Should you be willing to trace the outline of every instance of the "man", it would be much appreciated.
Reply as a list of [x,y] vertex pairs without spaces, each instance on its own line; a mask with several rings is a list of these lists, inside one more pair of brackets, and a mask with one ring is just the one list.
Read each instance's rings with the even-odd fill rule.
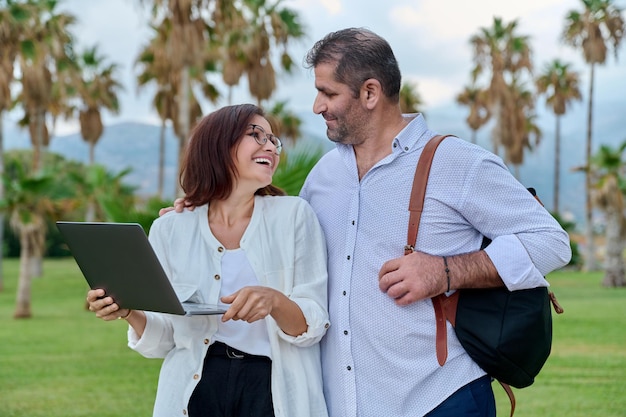
[[[322,343],[322,361],[326,400],[332,417],[496,416],[490,378],[465,352],[448,323],[448,360],[442,367],[436,358],[435,319],[430,297],[462,288],[483,288],[504,286],[513,290],[549,285],[543,276],[567,264],[571,256],[568,236],[546,210],[515,179],[497,156],[458,138],[447,138],[438,148],[431,168],[416,251],[403,257],[407,234],[409,197],[417,161],[427,141],[438,133],[429,130],[422,115],[403,115],[399,105],[400,71],[391,47],[384,39],[365,29],[350,28],[329,34],[311,48],[304,61],[314,70],[317,95],[312,109],[326,120],[328,138],[338,146],[323,157],[309,174],[301,193],[317,214],[326,235],[329,264],[329,315],[332,324]],[[484,235],[493,241],[485,250],[479,250]],[[447,256],[448,274],[442,257]]]

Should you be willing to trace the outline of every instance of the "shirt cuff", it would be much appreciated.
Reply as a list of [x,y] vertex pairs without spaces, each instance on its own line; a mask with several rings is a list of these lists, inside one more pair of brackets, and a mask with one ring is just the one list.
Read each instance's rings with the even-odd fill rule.
[[494,265],[505,285],[510,291],[540,287],[548,287],[549,285],[545,278],[534,265],[527,251],[518,238],[514,235],[506,235],[497,237],[484,249]]

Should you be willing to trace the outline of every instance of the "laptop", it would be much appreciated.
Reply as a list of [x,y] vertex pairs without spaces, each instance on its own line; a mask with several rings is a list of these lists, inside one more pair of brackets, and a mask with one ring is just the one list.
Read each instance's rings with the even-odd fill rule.
[[91,289],[104,288],[107,296],[111,296],[120,307],[124,308],[182,315],[198,315],[223,314],[229,306],[222,305],[202,304],[190,302],[180,302],[141,225],[133,223],[89,222],[56,221],[56,223],[80,269]]

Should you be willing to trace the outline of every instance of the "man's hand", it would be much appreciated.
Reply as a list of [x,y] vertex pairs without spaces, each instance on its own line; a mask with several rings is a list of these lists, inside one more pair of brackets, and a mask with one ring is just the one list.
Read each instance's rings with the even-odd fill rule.
[[445,270],[442,257],[430,255],[420,252],[414,252],[408,255],[388,261],[383,265],[379,273],[379,286],[381,290],[394,299],[397,305],[407,305],[423,299],[431,298],[446,291],[447,287],[447,279],[445,275]]
[[[380,289],[394,299],[397,305],[407,305],[420,300],[434,297],[451,289],[455,290],[465,288],[492,288],[503,287],[504,283],[498,274],[497,270],[484,249],[479,251],[446,257],[450,273],[446,274],[446,266],[441,256],[430,255],[422,252],[414,252],[408,255],[388,261],[383,265],[379,273],[379,285]],[[448,275],[450,279],[450,287],[448,287]]]
[[[174,206],[167,207],[159,209],[159,216],[161,216],[173,210],[177,212],[178,213],[182,213],[185,208],[185,202],[184,198],[177,198],[174,202]],[[195,207],[188,207],[188,210],[193,211]]]

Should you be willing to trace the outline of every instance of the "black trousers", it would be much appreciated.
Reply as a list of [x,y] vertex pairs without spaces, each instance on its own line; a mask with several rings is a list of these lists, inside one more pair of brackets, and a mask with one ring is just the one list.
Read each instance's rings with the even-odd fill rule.
[[251,355],[234,349],[220,342],[215,342],[210,346],[204,361],[202,376],[191,397],[188,406],[189,417],[274,417],[271,390],[271,361],[268,357]]

